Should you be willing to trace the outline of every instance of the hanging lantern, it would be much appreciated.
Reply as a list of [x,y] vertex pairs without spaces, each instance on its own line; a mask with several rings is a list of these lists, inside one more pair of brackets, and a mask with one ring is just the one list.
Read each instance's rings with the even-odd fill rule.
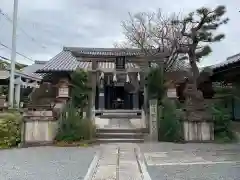
[[140,81],[140,75],[141,74],[137,73],[137,80]]
[[113,79],[114,82],[118,81],[117,80],[116,74],[114,74]]
[[128,73],[126,76],[126,82],[129,83],[130,81]]

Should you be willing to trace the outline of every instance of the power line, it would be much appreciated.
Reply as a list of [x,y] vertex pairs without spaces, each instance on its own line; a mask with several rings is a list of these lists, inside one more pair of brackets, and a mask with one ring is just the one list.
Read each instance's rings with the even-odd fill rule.
[[[21,53],[17,52],[15,53],[25,58],[26,59],[30,60],[32,62],[36,62],[34,60]],[[6,48],[7,49],[8,49],[12,51],[12,49],[6,45],[0,42],[0,45]]]
[[[31,41],[35,42],[37,45],[41,46],[41,48],[46,49],[46,46],[43,45],[39,42],[33,37],[28,34],[23,28],[19,27],[19,28],[27,37],[31,39]],[[4,16],[6,20],[7,20],[12,23],[13,21],[8,14],[4,13],[0,10],[0,15]]]
[[[10,62],[12,61],[8,58],[4,56],[0,55],[0,60],[4,60],[4,62]],[[24,65],[27,65],[25,64],[20,62],[16,62],[16,63]]]
[[10,59],[0,55],[0,58],[5,60],[10,61]]

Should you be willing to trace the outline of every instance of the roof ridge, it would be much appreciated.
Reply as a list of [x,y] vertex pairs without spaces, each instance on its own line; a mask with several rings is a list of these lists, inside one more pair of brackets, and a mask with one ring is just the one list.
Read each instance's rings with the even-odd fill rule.
[[240,53],[237,53],[237,54],[227,57],[227,60],[229,60],[237,56],[240,56]]
[[35,60],[34,63],[37,64],[46,64],[48,61]]
[[83,50],[84,52],[84,50],[93,52],[96,51],[101,51],[110,52],[115,50],[118,51],[132,50],[136,51],[140,51],[142,49],[138,48],[118,48],[110,47],[106,48],[96,47],[63,47],[63,51],[79,51]]

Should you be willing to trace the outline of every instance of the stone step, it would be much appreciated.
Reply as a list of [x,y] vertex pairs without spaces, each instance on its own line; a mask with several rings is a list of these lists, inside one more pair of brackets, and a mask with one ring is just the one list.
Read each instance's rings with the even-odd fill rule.
[[97,138],[104,139],[104,138],[107,139],[112,139],[116,138],[121,139],[141,139],[145,136],[144,135],[143,133],[117,133],[113,132],[115,133],[97,133],[96,136]]
[[124,138],[112,138],[108,139],[104,138],[102,139],[97,139],[97,142],[100,143],[140,143],[144,142],[144,141],[143,137],[142,139],[138,139],[134,138],[132,139],[126,138],[128,139]]
[[113,114],[103,114],[98,117],[103,118],[113,119],[117,117],[119,119],[126,119],[124,118],[132,119],[137,118],[141,119],[141,115],[137,114],[130,114],[132,115],[126,114],[117,114],[119,115]]
[[101,128],[103,129],[98,129],[97,128],[96,133],[146,133],[148,132],[147,128],[141,128],[137,129],[131,128],[133,129],[129,128],[124,129],[116,128]]

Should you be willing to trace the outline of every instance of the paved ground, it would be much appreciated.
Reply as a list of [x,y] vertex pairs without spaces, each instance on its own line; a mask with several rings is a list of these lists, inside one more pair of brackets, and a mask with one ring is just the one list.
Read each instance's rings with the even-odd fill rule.
[[93,168],[93,178],[89,179],[96,180],[113,180],[117,179],[122,180],[142,180],[141,168],[138,155],[139,149],[137,145],[135,144],[120,143],[122,144],[102,145],[98,161],[96,164],[95,168]]
[[199,180],[236,180],[240,179],[240,145],[238,144],[225,145],[207,144],[180,144],[164,143],[148,144],[139,144],[141,150],[145,157],[146,164],[148,165],[148,172],[153,180],[186,180],[190,179]]
[[[140,172],[144,172],[147,178],[145,168],[153,180],[187,180],[191,179],[198,180],[240,180],[240,144],[223,145],[209,144],[183,144],[161,143],[145,143],[143,144],[117,144],[97,146],[88,148],[69,148],[47,147],[19,149],[7,150],[0,151],[0,180],[80,180],[84,178],[92,161],[95,156],[95,152],[99,152],[99,158],[95,166],[93,180],[106,180],[119,178],[119,180],[142,180]],[[131,124],[127,121],[112,120],[105,128],[132,128]],[[146,169],[143,165],[145,156],[145,161],[148,166]],[[140,149],[143,155],[141,159],[139,153]]]
[[119,180],[124,180],[132,176],[132,179],[141,179],[139,172],[139,165],[134,148],[140,149],[147,165],[147,169],[149,174],[153,180],[186,180],[190,179],[199,180],[240,180],[240,144],[225,145],[207,144],[182,144],[162,143],[150,144],[146,143],[144,144],[117,144],[107,145],[85,148],[69,148],[47,147],[19,149],[7,150],[0,151],[0,180],[75,180],[79,180],[83,179],[87,172],[90,164],[96,152],[102,148],[103,152],[100,157],[98,167],[95,172],[95,180],[103,179],[105,177],[114,177],[119,176]]
[[37,148],[33,148],[6,150],[0,150],[0,180],[79,180],[83,179],[92,160],[97,149],[98,148],[80,148],[76,147],[72,148],[50,147],[41,147]]

